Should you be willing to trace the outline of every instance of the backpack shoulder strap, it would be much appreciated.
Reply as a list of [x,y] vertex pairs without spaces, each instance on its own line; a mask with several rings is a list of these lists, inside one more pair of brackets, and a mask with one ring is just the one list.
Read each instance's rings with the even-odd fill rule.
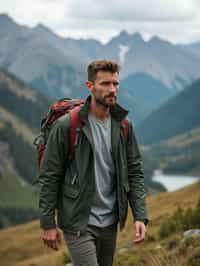
[[126,139],[128,138],[129,127],[129,123],[127,118],[126,118],[121,121],[122,131]]
[[79,116],[80,106],[78,106],[69,111],[70,118],[70,122],[69,135],[69,155],[72,157],[74,153],[76,145],[77,145],[78,136],[80,131],[84,124],[80,119]]

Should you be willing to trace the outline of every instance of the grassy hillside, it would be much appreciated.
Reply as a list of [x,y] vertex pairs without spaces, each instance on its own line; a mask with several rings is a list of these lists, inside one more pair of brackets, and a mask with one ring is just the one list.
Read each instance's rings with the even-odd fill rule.
[[34,218],[38,217],[37,198],[36,194],[30,184],[36,177],[37,173],[37,167],[36,152],[33,143],[34,138],[38,132],[41,118],[47,110],[49,105],[49,100],[35,91],[23,82],[12,75],[0,69],[0,228],[9,226],[9,225],[21,223],[32,220]]
[[[142,259],[140,265],[150,266],[166,265],[171,266],[181,266],[185,265],[189,266],[186,262],[190,254],[184,251],[184,255],[177,253],[175,259],[179,261],[179,264],[174,263],[175,260],[170,263],[170,255],[172,258],[175,251],[170,253],[167,247],[171,240],[181,238],[181,235],[176,234],[167,239],[160,239],[158,233],[161,223],[179,207],[185,209],[189,207],[194,207],[200,196],[200,183],[198,183],[175,192],[165,192],[152,196],[148,197],[147,201],[149,216],[151,221],[148,227],[148,237],[146,241],[139,246],[132,246],[132,240],[134,237],[134,228],[131,216],[129,212],[129,218],[124,231],[119,234],[115,262],[114,266],[132,266],[139,265],[134,263],[138,259]],[[46,247],[44,247],[42,242],[40,239],[40,231],[38,221],[34,221],[34,222],[6,229],[0,231],[0,246],[1,244],[0,260],[2,265],[11,266],[34,266],[64,266],[64,260],[67,261],[68,257],[63,240],[60,250],[57,252],[50,250]],[[161,264],[161,258],[165,260],[165,264]],[[200,240],[196,245],[200,248]],[[168,264],[166,264],[166,256],[168,260]]]
[[10,156],[10,160],[12,160],[16,171],[18,175],[22,177],[25,181],[30,182],[34,179],[37,173],[36,154],[33,144],[33,140],[35,136],[32,131],[20,118],[0,107],[1,115],[0,137],[0,141],[7,144]]
[[137,129],[137,132],[140,142],[144,144],[151,144],[158,143],[163,140],[170,138],[176,135],[184,133],[200,125],[200,114],[199,116],[200,108],[199,102],[200,96],[200,80],[198,80],[190,86],[186,88],[180,93],[165,103],[158,109],[151,114],[141,123]]
[[8,161],[5,167],[1,172],[0,179],[0,228],[8,227],[14,224],[20,224],[34,219],[38,217],[38,200],[37,194],[30,185],[23,180],[15,171],[12,166]]
[[37,209],[37,196],[35,192],[33,191],[31,186],[27,183],[19,176],[17,174],[10,165],[7,164],[6,168],[1,175],[0,180],[0,207],[11,207],[15,206],[17,208],[32,208]]
[[[0,228],[2,228],[15,224],[26,222],[38,217],[37,196],[36,192],[34,192],[33,187],[18,174],[17,169],[15,165],[15,161],[12,159],[15,154],[11,153],[14,152],[13,147],[18,144],[23,152],[22,142],[17,143],[20,139],[12,138],[13,144],[11,141],[10,145],[6,142],[0,141]],[[24,163],[24,156],[18,156],[16,162],[20,163],[21,167],[24,172],[28,172],[26,166],[28,165]],[[5,132],[1,130],[3,129],[0,126],[0,131],[2,139]],[[11,137],[13,135],[6,135]],[[29,147],[23,146],[27,149]]]
[[[35,177],[37,171],[36,158],[36,154],[33,145],[34,138],[39,131],[40,123],[42,117],[47,111],[50,104],[50,101],[42,95],[34,90],[26,84],[13,75],[3,70],[0,70],[0,134],[0,141],[8,144],[9,150],[13,164],[18,175],[25,179],[25,181],[31,182]],[[27,161],[25,163],[25,157]]]
[[0,70],[0,106],[9,112],[14,113],[18,117],[31,128],[35,129],[40,127],[40,117],[47,111],[50,104],[50,100],[34,90],[29,86],[25,83],[13,75],[3,70]]
[[149,146],[143,146],[142,152],[143,152],[145,171],[147,176],[152,176],[154,169],[162,169],[165,173],[174,174],[191,175],[200,176],[199,152],[200,150],[200,126],[192,130],[187,132],[188,133],[181,134],[160,143]]

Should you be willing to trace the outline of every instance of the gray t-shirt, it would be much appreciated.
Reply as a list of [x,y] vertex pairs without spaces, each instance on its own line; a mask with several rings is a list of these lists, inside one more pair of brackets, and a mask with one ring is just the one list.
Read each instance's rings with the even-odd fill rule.
[[109,118],[104,120],[99,120],[95,118],[91,115],[89,115],[89,122],[91,129],[94,143],[95,169],[95,190],[93,204],[91,209],[91,213],[89,219],[89,223],[96,226],[103,227],[110,225],[117,220],[116,199],[116,186],[114,165],[113,160],[111,154],[111,119],[110,115]]

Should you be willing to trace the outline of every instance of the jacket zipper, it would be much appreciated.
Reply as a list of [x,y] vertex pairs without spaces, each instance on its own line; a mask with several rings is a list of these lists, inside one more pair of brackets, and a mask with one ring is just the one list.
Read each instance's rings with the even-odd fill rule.
[[75,174],[72,179],[71,184],[73,185],[75,183],[77,176],[77,174]]

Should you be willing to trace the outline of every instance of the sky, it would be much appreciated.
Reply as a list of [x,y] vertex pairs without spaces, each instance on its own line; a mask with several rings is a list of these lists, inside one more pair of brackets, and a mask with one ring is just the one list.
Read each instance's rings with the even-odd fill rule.
[[81,38],[93,38],[101,41],[105,43],[118,34],[120,31],[125,30],[131,34],[136,32],[140,32],[145,40],[147,40],[155,35],[175,43],[189,43],[200,40],[200,0],[82,0],[5,0],[0,0],[0,13],[6,13],[14,19],[17,23],[33,27],[40,23],[45,25],[59,35],[66,37],[71,37],[76,39]]

